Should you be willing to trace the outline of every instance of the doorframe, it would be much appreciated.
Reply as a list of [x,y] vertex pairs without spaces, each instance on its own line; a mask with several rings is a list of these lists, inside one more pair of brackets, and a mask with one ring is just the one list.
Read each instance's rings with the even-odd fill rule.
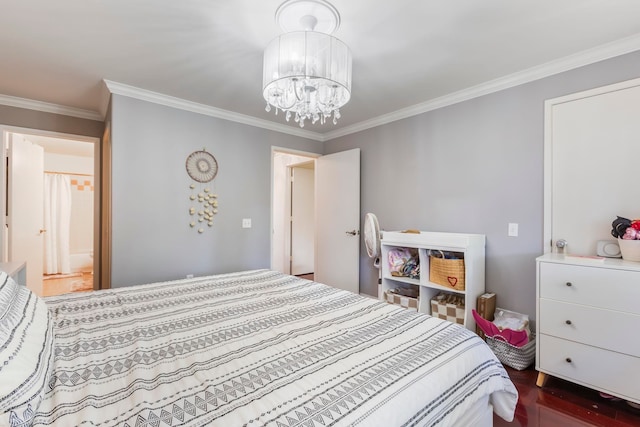
[[13,133],[59,138],[83,142],[94,143],[94,231],[93,240],[94,256],[93,260],[94,282],[94,289],[101,289],[101,269],[102,251],[101,231],[103,227],[104,216],[102,210],[102,199],[108,195],[101,191],[104,176],[110,172],[110,167],[103,165],[103,146],[100,138],[60,132],[5,125],[0,125],[1,146],[0,151],[1,156],[0,169],[0,211],[3,219],[0,229],[0,261],[8,261],[8,248],[4,246],[8,236],[8,231],[6,226],[7,202],[8,197],[7,166],[7,150],[8,134]]
[[296,170],[301,169],[308,170],[311,174],[312,185],[310,189],[312,199],[310,205],[312,206],[314,218],[311,222],[306,221],[307,225],[311,225],[312,229],[313,241],[311,244],[311,251],[314,259],[310,261],[311,269],[302,273],[296,273],[301,275],[313,273],[315,269],[315,170],[316,158],[311,158],[301,162],[293,163],[286,166],[288,183],[286,187],[285,207],[291,212],[292,217],[288,223],[285,232],[285,246],[288,251],[285,250],[285,257],[289,255],[289,274],[294,275],[293,261],[299,262],[299,255],[297,260],[293,259],[297,256],[294,250],[294,241],[297,234],[293,232],[294,228],[294,223],[300,225],[301,219],[293,214],[294,209],[301,206],[294,196],[294,187],[299,187],[300,178],[294,179]]
[[[553,252],[555,244],[553,240],[553,203],[554,185],[553,168],[554,108],[563,104],[626,90],[640,86],[640,78],[628,80],[549,99],[544,101],[544,156],[543,163],[544,167],[543,178],[543,253]],[[600,162],[600,167],[594,174],[600,181],[609,179],[609,169],[618,168],[617,165]],[[620,187],[617,181],[611,183],[612,188]],[[619,212],[615,206],[608,206],[614,212]],[[571,165],[562,165],[565,169]],[[594,242],[600,238],[594,236]],[[589,183],[582,183],[588,187]],[[591,205],[584,208],[590,209]]]
[[[315,160],[324,154],[310,152],[283,147],[275,146],[271,146],[271,153],[270,198],[270,269],[280,271],[280,266],[275,266],[273,258],[274,248],[274,236],[275,232],[274,211],[274,195],[275,173],[274,165],[276,153],[294,155],[307,157],[315,162]],[[314,189],[314,196],[315,194],[315,187]]]

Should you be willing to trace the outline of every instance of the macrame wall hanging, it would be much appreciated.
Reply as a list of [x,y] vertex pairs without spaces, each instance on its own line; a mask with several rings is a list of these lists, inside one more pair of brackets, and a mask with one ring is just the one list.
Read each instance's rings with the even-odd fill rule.
[[189,199],[191,203],[189,210],[190,221],[189,224],[191,228],[197,229],[198,233],[203,233],[205,229],[205,225],[209,227],[213,227],[213,218],[218,212],[218,202],[213,181],[217,174],[218,170],[218,164],[214,156],[210,153],[204,150],[192,152],[186,159],[186,170],[191,179],[197,182],[190,184],[190,192]]

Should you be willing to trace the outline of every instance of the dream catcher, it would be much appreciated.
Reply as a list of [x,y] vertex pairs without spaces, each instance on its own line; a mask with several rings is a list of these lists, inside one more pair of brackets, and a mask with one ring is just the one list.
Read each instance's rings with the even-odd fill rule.
[[186,169],[188,174],[196,183],[192,183],[190,186],[191,193],[189,197],[191,204],[189,210],[189,214],[191,218],[189,224],[191,228],[197,228],[198,233],[203,233],[206,226],[213,227],[213,218],[218,212],[218,204],[217,195],[214,187],[212,190],[211,183],[218,173],[218,164],[214,156],[203,149],[202,151],[196,151],[190,154],[186,160]]

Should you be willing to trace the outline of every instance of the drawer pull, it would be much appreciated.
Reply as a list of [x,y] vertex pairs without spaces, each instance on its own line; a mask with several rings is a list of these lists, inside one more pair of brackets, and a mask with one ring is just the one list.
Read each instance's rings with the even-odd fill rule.
[[571,325],[572,323],[572,321],[571,320],[567,320],[564,322],[568,325]]
[[572,283],[570,282],[566,282],[566,286],[569,287],[573,286],[572,285]]
[[567,363],[572,363],[572,359],[568,357],[565,359]]

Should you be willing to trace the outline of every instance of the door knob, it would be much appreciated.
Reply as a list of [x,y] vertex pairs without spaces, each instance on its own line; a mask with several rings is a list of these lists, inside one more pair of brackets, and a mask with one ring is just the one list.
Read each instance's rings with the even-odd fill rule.
[[40,229],[39,232],[39,234],[42,234],[46,232],[48,230],[44,229]]
[[560,239],[556,241],[557,252],[562,254],[566,253],[568,242],[564,239]]
[[345,233],[350,235],[353,236],[359,235],[359,230],[353,230],[349,231],[345,231],[347,232]]

